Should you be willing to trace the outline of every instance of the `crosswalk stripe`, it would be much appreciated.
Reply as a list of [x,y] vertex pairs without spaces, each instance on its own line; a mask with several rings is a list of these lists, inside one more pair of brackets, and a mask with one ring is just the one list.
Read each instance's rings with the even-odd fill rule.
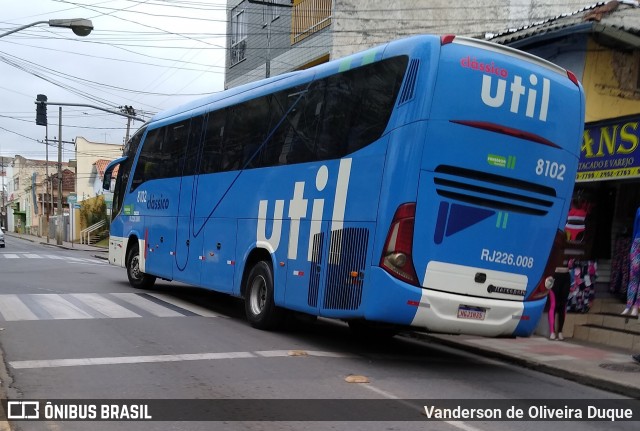
[[49,254],[43,255],[31,253],[0,253],[0,258],[9,259],[17,259],[21,258],[34,259],[43,259],[62,260],[67,261],[71,263],[88,263],[102,265],[108,265],[107,261],[103,259],[81,258],[66,256],[51,255]]
[[109,293],[105,294],[95,293],[75,293],[71,294],[0,294],[0,320],[11,321],[82,319],[117,318],[162,317],[183,317],[187,316],[222,317],[204,308],[173,297],[167,294]]
[[37,320],[39,318],[19,299],[18,295],[10,294],[1,295],[2,299],[0,301],[0,312],[5,321]]
[[111,318],[130,318],[141,317],[141,316],[112,301],[109,300],[103,296],[95,294],[86,294],[81,293],[77,294],[71,294],[71,296],[81,301],[101,313]]
[[50,314],[53,319],[89,319],[93,317],[65,299],[61,295],[53,294],[35,294],[30,297],[37,302],[46,312]]
[[146,311],[158,317],[168,317],[183,316],[183,314],[177,312],[164,307],[160,305],[143,298],[138,295],[134,293],[112,293],[111,295],[129,303]]
[[183,309],[188,310],[198,315],[206,317],[221,317],[221,316],[204,307],[199,306],[195,304],[190,303],[181,299],[173,297],[167,294],[154,293],[150,293],[147,295],[152,296],[179,307]]

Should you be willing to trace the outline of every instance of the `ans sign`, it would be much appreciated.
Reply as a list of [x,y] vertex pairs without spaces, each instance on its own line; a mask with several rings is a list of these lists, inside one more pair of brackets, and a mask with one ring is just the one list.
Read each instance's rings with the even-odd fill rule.
[[640,177],[640,117],[636,116],[617,120],[587,124],[584,131],[577,177],[577,181],[590,181],[627,178],[632,177]]

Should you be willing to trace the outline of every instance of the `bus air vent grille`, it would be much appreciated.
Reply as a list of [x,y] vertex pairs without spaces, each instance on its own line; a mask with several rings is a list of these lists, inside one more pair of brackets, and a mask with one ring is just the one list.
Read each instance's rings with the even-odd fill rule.
[[439,165],[435,171],[434,182],[438,195],[450,199],[459,201],[478,206],[486,207],[502,211],[509,211],[519,213],[545,216],[553,205],[556,194],[553,188],[521,180],[469,169],[446,165]]
[[318,304],[318,296],[320,283],[324,238],[324,233],[317,233],[313,239],[312,258],[310,263],[309,280],[308,301],[308,305],[315,308]]
[[404,86],[401,92],[398,104],[402,104],[412,99],[414,95],[417,78],[417,74],[419,65],[419,60],[413,59],[410,63],[406,77]]
[[327,278],[323,300],[323,308],[327,309],[348,310],[355,310],[359,308],[362,300],[362,286],[368,246],[369,232],[367,228],[347,228],[331,232],[329,249]]

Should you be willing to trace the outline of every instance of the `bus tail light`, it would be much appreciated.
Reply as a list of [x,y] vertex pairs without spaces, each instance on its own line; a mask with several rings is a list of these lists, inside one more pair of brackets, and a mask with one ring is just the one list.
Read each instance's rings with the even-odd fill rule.
[[446,35],[442,35],[440,39],[441,39],[441,46],[449,44],[453,42],[456,36],[452,34],[448,34]]
[[553,279],[556,267],[562,266],[564,257],[565,233],[559,229],[556,234],[550,254],[542,276],[538,283],[536,288],[527,299],[529,301],[541,299],[547,295],[549,291],[549,278]]
[[418,280],[415,269],[413,265],[412,252],[414,229],[416,203],[406,203],[399,206],[395,214],[388,233],[380,263],[380,266],[385,269],[388,273],[397,278],[413,285],[419,286]]
[[568,70],[566,71],[567,75],[570,80],[577,86],[579,86],[579,81],[576,75],[572,72]]

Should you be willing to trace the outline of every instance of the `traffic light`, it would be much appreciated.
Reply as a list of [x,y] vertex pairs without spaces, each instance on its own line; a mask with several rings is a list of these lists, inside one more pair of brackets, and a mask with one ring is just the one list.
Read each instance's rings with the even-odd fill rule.
[[42,94],[38,94],[36,98],[36,125],[47,126],[47,106],[46,104],[47,100],[47,96]]

